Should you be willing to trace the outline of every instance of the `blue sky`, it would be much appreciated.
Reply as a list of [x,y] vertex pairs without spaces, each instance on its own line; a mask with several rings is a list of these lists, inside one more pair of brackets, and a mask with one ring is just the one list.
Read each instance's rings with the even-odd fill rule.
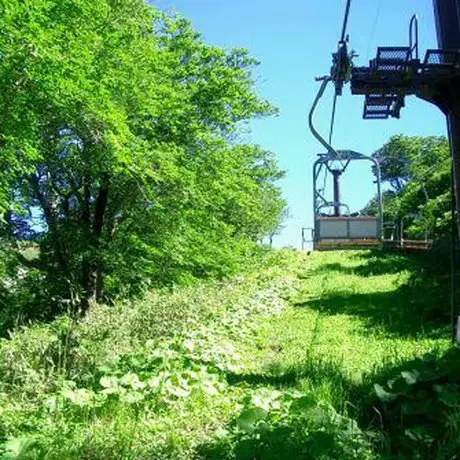
[[[175,11],[191,20],[207,42],[224,47],[245,47],[262,62],[257,71],[257,83],[259,94],[273,102],[280,110],[280,116],[252,122],[246,139],[274,152],[287,175],[281,185],[291,213],[281,234],[275,238],[274,244],[279,247],[288,245],[300,247],[300,234],[302,226],[312,226],[312,165],[322,148],[311,135],[307,126],[307,115],[318,89],[314,76],[326,74],[330,70],[332,52],[337,48],[346,0],[151,0],[159,8]],[[413,13],[419,15],[421,55],[427,48],[437,48],[432,5],[432,0],[353,0],[349,20],[350,47],[360,55],[355,60],[355,65],[364,65],[374,56],[377,46],[402,46],[408,44],[408,23]],[[436,107],[412,97],[408,98],[400,120],[374,121],[362,120],[363,97],[352,96],[348,86],[338,103],[333,146],[339,149],[351,149],[370,155],[394,134],[419,135],[444,135],[446,131],[445,119]],[[360,163],[350,166],[342,181],[342,197],[352,210],[358,210],[374,195],[375,190],[369,164]],[[331,110],[332,88],[320,103],[316,118],[316,126],[322,133],[327,134]]]

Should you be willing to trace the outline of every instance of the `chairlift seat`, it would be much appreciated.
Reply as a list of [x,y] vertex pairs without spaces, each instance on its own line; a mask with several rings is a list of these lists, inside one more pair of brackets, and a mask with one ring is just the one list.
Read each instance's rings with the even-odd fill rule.
[[328,250],[354,248],[354,249],[365,248],[373,248],[381,246],[381,219],[377,216],[330,216],[326,217],[322,216],[316,216],[314,249],[319,250]]

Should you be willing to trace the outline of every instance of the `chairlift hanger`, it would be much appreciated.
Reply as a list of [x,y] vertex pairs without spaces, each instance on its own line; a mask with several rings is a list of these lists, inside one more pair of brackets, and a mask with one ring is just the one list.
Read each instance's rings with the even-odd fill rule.
[[[322,250],[327,249],[380,247],[381,243],[383,220],[379,165],[376,159],[351,150],[336,150],[332,145],[332,140],[338,96],[342,95],[344,85],[350,81],[354,54],[348,52],[348,44],[349,40],[346,32],[350,8],[351,0],[347,0],[341,36],[338,43],[337,52],[333,54],[332,65],[329,75],[317,78],[321,83],[309,113],[309,126],[313,135],[325,149],[326,153],[320,153],[313,167],[313,189],[315,227],[312,229],[314,248]],[[340,177],[352,160],[367,160],[374,163],[377,173],[377,195],[379,199],[379,216],[366,216],[352,215],[347,205],[340,201]],[[330,82],[334,85],[334,93],[328,142],[314,126],[314,113]],[[334,176],[334,201],[329,201],[324,195],[324,190],[316,187],[320,174],[323,170],[330,173]],[[325,208],[334,208],[334,216],[322,213]],[[343,216],[341,211],[344,207],[347,215]],[[340,163],[340,167],[333,167],[335,163]]]

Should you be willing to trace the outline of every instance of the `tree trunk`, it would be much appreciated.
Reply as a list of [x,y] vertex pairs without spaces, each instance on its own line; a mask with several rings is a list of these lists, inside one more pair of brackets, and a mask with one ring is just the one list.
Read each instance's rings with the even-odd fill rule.
[[96,301],[101,302],[103,299],[104,277],[104,257],[101,251],[101,239],[103,231],[108,202],[109,190],[109,179],[107,175],[105,175],[101,183],[96,201],[93,225],[93,230],[95,250],[97,260],[95,268],[95,281],[96,285],[95,289]]
[[92,301],[103,301],[104,274],[104,258],[101,252],[101,241],[104,225],[104,220],[107,209],[109,190],[109,178],[106,174],[102,179],[97,195],[94,207],[94,216],[91,223],[91,184],[89,176],[85,177],[84,186],[84,203],[82,213],[82,219],[85,230],[87,241],[87,250],[82,262],[82,285],[83,295],[80,308],[83,315],[89,310]]
[[90,253],[92,244],[91,237],[91,178],[87,175],[84,179],[83,205],[81,218],[83,226],[87,249],[84,253],[81,266],[81,277],[82,295],[80,305],[80,312],[83,316],[88,312],[91,302],[95,297],[95,285]]
[[51,203],[49,197],[41,191],[38,176],[34,174],[32,176],[31,181],[33,188],[33,192],[41,207],[49,230],[51,245],[56,255],[56,259],[58,263],[59,269],[63,271],[66,277],[70,278],[70,273],[67,261],[66,252],[59,235],[58,223]]
[[91,264],[88,257],[84,257],[82,263],[82,295],[80,303],[80,312],[83,317],[87,313],[90,308],[91,302],[95,297],[95,290],[94,275],[92,269]]

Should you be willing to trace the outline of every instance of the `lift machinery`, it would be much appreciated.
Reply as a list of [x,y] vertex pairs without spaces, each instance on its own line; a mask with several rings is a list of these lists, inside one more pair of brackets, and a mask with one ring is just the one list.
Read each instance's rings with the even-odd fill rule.
[[[404,107],[406,95],[415,95],[438,106],[446,114],[449,110],[449,104],[458,97],[458,84],[460,80],[460,49],[428,49],[422,61],[419,55],[418,26],[417,16],[413,16],[410,21],[408,44],[404,46],[378,47],[376,57],[370,61],[368,66],[354,67],[352,61],[355,55],[348,52],[348,38],[346,32],[351,0],[347,0],[342,31],[337,50],[333,55],[333,64],[329,75],[316,79],[322,83],[309,115],[310,130],[326,151],[320,154],[313,167],[314,227],[311,231],[314,249],[336,249],[350,247],[387,247],[394,246],[404,249],[426,249],[431,245],[426,233],[423,240],[407,240],[404,236],[405,217],[399,224],[400,230],[396,242],[394,232],[391,238],[385,238],[384,229],[390,226],[383,223],[383,214],[379,166],[377,159],[349,150],[335,150],[331,143],[337,97],[341,95],[345,84],[350,83],[352,95],[365,95],[364,103],[363,118],[375,120],[392,117],[399,118],[401,109]],[[367,160],[373,162],[376,175],[378,210],[377,216],[351,216],[348,209],[340,200],[340,179],[350,161]],[[334,98],[329,143],[315,129],[313,122],[314,112],[329,83],[334,84]],[[334,190],[333,201],[327,201],[317,183],[323,167],[333,176]],[[333,213],[329,214],[322,212],[326,208],[333,209]],[[302,240],[304,245],[306,229],[302,229]],[[342,208],[347,212],[343,216]]]
[[[313,196],[314,228],[302,230],[302,241],[303,247],[306,239],[306,230],[311,230],[314,250],[325,250],[355,248],[373,248],[381,246],[383,233],[383,212],[379,163],[375,158],[350,150],[336,150],[331,145],[337,97],[342,94],[343,86],[350,80],[352,68],[351,63],[352,56],[348,51],[346,31],[349,9],[348,2],[341,38],[339,42],[337,52],[333,54],[333,65],[329,75],[316,79],[322,82],[309,114],[309,126],[313,135],[324,148],[326,152],[318,154],[318,158],[313,165]],[[341,178],[352,161],[363,161],[367,161],[373,164],[376,175],[378,212],[376,216],[351,215],[348,206],[341,201],[340,184]],[[334,85],[334,100],[330,131],[329,142],[322,137],[314,126],[314,113],[329,83]],[[333,180],[333,201],[327,200],[323,190],[318,185],[321,173],[330,174]]]

